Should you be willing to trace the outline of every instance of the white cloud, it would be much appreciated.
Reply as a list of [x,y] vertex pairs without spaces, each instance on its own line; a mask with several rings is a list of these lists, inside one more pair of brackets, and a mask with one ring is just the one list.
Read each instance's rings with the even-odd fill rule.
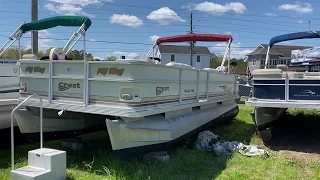
[[151,12],[147,17],[148,19],[157,21],[159,24],[163,25],[167,25],[172,22],[186,22],[181,17],[177,15],[178,14],[169,8],[167,7],[163,7],[159,9]]
[[94,42],[96,41],[96,39],[90,38],[89,41]]
[[159,37],[160,39],[160,36],[154,35],[153,35],[149,37],[149,40],[155,42]]
[[296,4],[284,4],[278,7],[281,10],[293,11],[300,14],[307,13],[312,13],[313,11],[312,7],[310,3],[302,3],[296,2]]
[[44,5],[44,8],[48,10],[58,14],[73,15],[79,14],[84,15],[90,17],[94,17],[94,15],[84,12],[81,6],[77,6],[70,4],[64,4],[56,5],[49,3]]
[[[38,31],[38,44],[39,50],[45,50],[49,48],[51,43],[52,43],[51,34],[48,30],[40,30],[42,31]],[[28,41],[27,46],[26,44],[26,49],[31,49],[31,41]]]
[[277,14],[273,13],[265,13],[262,15],[269,16],[273,16],[271,17],[279,16]]
[[209,13],[215,15],[220,15],[233,11],[238,14],[242,14],[247,10],[246,6],[239,2],[235,2],[227,3],[225,5],[213,3],[214,2],[209,2],[205,1],[205,2],[197,4],[194,4],[194,5],[193,9],[202,12]]
[[[241,43],[239,42],[235,44],[233,42],[231,45],[230,58],[234,58],[238,59],[245,58],[246,54],[247,54],[253,51],[252,49],[242,49],[241,47]],[[217,44],[211,48],[214,52],[212,52],[218,55],[223,55],[226,49],[227,45],[227,43],[219,43]]]
[[231,31],[227,31],[227,32],[224,33],[230,35],[232,34]]
[[97,56],[94,56],[94,59],[104,60],[105,59]]
[[90,5],[101,5],[104,3],[110,3],[114,1],[110,0],[49,0],[47,1],[51,3],[46,3],[44,6],[45,9],[57,14],[74,15],[78,14],[90,17],[94,17],[94,15],[88,13],[83,10],[83,7]]
[[128,59],[134,58],[138,56],[138,54],[131,52],[126,52],[118,51],[114,51],[113,54],[119,58],[119,56],[125,56],[125,58],[130,58]]
[[299,24],[303,24],[304,23],[303,20],[299,20],[298,22]]
[[[42,31],[38,31],[38,44],[40,48],[45,49],[49,48],[50,45],[48,44],[52,43],[52,39],[49,39],[51,37],[51,33],[47,30],[40,30]],[[47,37],[48,39],[46,39]]]
[[115,23],[130,27],[134,27],[135,28],[139,27],[143,25],[143,21],[137,17],[132,15],[120,14],[113,14],[110,18],[110,23]]

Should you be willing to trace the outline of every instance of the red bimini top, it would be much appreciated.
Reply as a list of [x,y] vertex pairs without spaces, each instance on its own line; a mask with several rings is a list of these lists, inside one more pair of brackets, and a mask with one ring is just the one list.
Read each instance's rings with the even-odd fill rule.
[[209,42],[227,42],[231,41],[231,43],[233,39],[231,35],[213,34],[188,34],[184,35],[180,35],[167,37],[158,38],[156,42],[158,46],[159,45],[163,43],[167,43],[182,42],[194,42],[198,41]]

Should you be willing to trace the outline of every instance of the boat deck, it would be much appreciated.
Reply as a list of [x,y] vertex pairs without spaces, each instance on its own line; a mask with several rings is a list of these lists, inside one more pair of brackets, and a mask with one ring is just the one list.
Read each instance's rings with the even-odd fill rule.
[[246,106],[262,107],[266,107],[283,108],[305,108],[316,109],[320,109],[320,101],[279,101],[267,99],[264,100],[260,99],[250,98],[245,102]]

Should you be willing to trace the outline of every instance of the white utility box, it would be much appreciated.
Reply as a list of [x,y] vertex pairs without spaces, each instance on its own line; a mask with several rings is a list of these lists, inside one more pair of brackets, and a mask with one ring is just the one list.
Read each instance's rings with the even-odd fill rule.
[[66,178],[66,152],[64,151],[53,149],[46,148],[43,148],[34,150],[28,152],[28,166],[27,166],[17,169],[11,171],[11,180],[65,180]]

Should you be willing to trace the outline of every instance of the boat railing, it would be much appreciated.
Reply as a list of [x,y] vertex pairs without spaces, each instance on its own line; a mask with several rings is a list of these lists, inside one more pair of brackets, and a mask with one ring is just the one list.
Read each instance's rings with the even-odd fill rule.
[[29,96],[14,108],[11,113],[11,170],[14,170],[14,124],[13,126],[14,118],[14,113],[23,105],[29,100],[34,97],[38,97],[38,98],[40,105],[40,148],[43,148],[43,115],[42,100],[41,96],[37,95],[38,94],[34,94]]
[[[320,101],[320,94],[316,94],[319,92],[315,88],[320,87],[320,72],[285,72],[281,73],[269,73],[266,75],[279,75],[279,78],[273,77],[252,77],[253,84],[252,82],[253,87],[252,96],[251,100],[258,101],[281,101],[285,102],[298,101]],[[283,93],[283,98],[268,98],[273,96],[270,95],[275,93],[279,93],[279,94]],[[258,91],[263,92],[266,96],[262,97]]]
[[[179,95],[179,104],[183,103],[183,84],[192,84],[196,87],[192,91],[196,92],[196,100],[199,101],[200,93],[199,89],[201,85],[206,87],[205,93],[206,99],[209,99],[210,87],[213,84],[221,85],[226,84],[230,87],[220,87],[222,92],[224,91],[232,96],[236,96],[238,92],[237,83],[237,76],[233,74],[215,71],[203,70],[169,66],[151,63],[140,62],[132,59],[127,61],[92,61],[62,60],[52,61],[30,60],[20,60],[20,78],[34,79],[42,79],[44,83],[48,83],[47,89],[48,93],[43,97],[47,96],[49,104],[56,99],[53,97],[54,91],[54,86],[56,86],[53,81],[57,79],[64,81],[76,81],[82,84],[83,90],[81,96],[83,106],[87,107],[90,102],[89,97],[89,86],[93,86],[91,82],[108,82],[111,87],[113,82],[154,83],[166,84],[169,83],[178,83]],[[137,72],[139,71],[134,69],[142,65],[145,66],[150,66],[153,68],[167,68],[179,70],[179,76],[172,77],[166,74],[164,77],[152,75],[152,77],[144,76],[140,75],[133,78],[130,74],[124,74]],[[111,75],[101,75],[106,73],[105,71],[107,68],[112,69]],[[123,99],[122,102],[134,102],[136,101]],[[155,69],[158,71],[168,71],[168,69]],[[20,85],[24,86],[22,80]],[[22,91],[20,92],[22,93],[29,94]],[[149,73],[152,73],[151,68]]]

